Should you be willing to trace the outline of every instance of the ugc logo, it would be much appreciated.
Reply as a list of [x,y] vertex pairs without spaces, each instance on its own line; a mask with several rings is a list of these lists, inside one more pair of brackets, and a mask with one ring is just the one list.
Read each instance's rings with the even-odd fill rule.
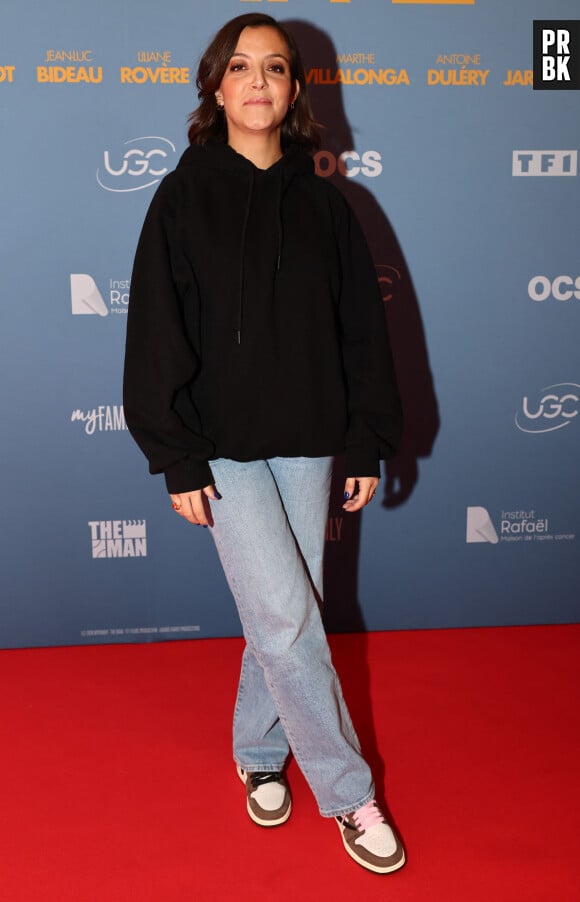
[[554,431],[569,425],[578,414],[580,407],[580,385],[573,383],[559,383],[541,389],[537,400],[530,400],[526,395],[523,399],[522,409],[515,415],[515,423],[518,429],[527,433],[544,433]]
[[111,154],[108,148],[103,153],[103,167],[97,169],[96,176],[98,184],[107,191],[125,193],[144,189],[156,185],[168,171],[167,163],[176,150],[175,145],[168,139],[158,136],[144,136],[125,141],[121,150]]

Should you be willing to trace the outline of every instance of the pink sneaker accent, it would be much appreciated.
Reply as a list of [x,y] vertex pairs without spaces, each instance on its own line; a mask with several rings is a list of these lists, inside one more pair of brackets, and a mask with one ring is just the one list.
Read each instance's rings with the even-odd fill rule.
[[384,823],[384,818],[374,799],[368,803],[355,811],[352,816],[359,830],[364,831],[373,826],[380,823]]

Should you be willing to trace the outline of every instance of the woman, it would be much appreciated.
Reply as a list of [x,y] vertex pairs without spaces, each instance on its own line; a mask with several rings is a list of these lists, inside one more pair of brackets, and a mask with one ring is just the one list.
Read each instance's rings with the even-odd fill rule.
[[174,510],[191,523],[210,528],[241,619],[246,641],[234,720],[234,755],[251,819],[262,826],[280,826],[291,814],[291,797],[283,772],[290,748],[314,793],[322,815],[336,818],[346,850],[359,864],[381,874],[403,865],[405,852],[375,803],[372,776],[362,756],[331,659],[320,616],[323,547],[333,455],[346,451],[345,512],[358,511],[372,499],[378,485],[379,459],[393,452],[400,430],[400,410],[375,272],[362,233],[340,192],[314,174],[310,152],[319,138],[307,98],[303,69],[293,37],[270,16],[249,13],[232,20],[219,31],[201,59],[197,82],[201,104],[191,116],[190,143],[176,170],[162,181],[147,215],[136,255],[130,298],[125,373],[125,415],[132,434],[149,459],[151,473],[163,472]]

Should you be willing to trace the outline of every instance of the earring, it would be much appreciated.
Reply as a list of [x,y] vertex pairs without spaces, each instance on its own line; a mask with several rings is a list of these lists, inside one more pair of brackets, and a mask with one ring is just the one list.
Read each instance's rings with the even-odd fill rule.
[[216,98],[216,103],[217,109],[221,111],[224,110],[224,103]]
[[295,107],[295,103],[293,101],[289,106],[289,110],[292,111],[293,111]]

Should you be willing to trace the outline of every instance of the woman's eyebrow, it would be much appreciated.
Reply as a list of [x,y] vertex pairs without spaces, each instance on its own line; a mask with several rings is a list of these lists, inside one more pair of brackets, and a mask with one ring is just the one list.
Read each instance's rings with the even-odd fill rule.
[[[265,55],[265,59],[278,58],[282,59],[288,63],[289,61],[287,57],[280,53],[273,53]],[[241,57],[247,59],[251,59],[250,55],[246,54],[242,52],[234,52],[231,58],[237,57]]]

